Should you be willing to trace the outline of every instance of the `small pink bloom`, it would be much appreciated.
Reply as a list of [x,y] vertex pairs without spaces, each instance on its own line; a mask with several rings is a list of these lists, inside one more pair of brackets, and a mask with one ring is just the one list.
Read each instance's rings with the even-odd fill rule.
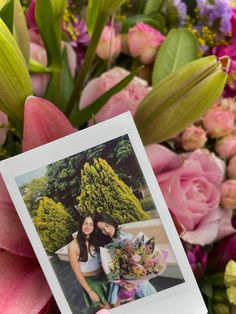
[[[47,56],[46,51],[41,42],[41,39],[37,33],[33,32],[31,32],[30,53],[30,57],[45,66],[47,66]],[[31,73],[31,77],[33,86],[34,95],[41,97],[43,96],[48,84],[50,78],[50,74],[44,73]],[[73,48],[67,43],[62,42],[62,49],[66,49],[68,61],[68,63],[72,77],[76,76],[75,75],[76,67],[76,55]]]
[[236,209],[236,180],[227,180],[223,182],[221,186],[221,204],[223,208],[228,209]]
[[98,45],[96,49],[96,53],[100,58],[104,60],[111,58],[120,54],[121,48],[121,39],[119,35],[115,35],[115,30],[113,27],[109,26],[105,26],[101,35]]
[[68,135],[74,132],[75,130],[69,121],[61,111],[54,105],[50,101],[37,97],[33,96],[29,96],[26,100],[25,104],[24,123],[23,148],[24,152],[28,150],[47,143],[57,139],[64,136]]
[[[165,199],[168,207],[174,214],[177,219],[184,227],[186,231],[182,237],[188,242],[195,244],[204,245],[210,243],[216,239],[219,229],[220,221],[222,214],[219,208],[220,192],[219,188],[224,176],[224,165],[215,155],[206,150],[197,150],[192,153],[184,154],[180,156],[170,153],[171,158],[169,160],[168,167],[163,167],[167,154],[164,149],[158,149],[161,145],[155,146],[156,158],[154,164],[154,171]],[[161,173],[158,168],[158,161],[161,166]],[[152,155],[151,164],[153,164],[154,157]],[[182,159],[181,165],[179,163],[181,159]]]
[[145,64],[149,64],[153,62],[155,58],[157,51],[157,50],[165,39],[165,37],[158,31],[152,27],[142,22],[138,23],[133,27],[129,29],[128,36],[128,45],[129,51],[132,57],[136,58],[139,57],[141,62]]
[[181,136],[181,140],[183,148],[187,151],[191,151],[196,149],[204,147],[205,144],[207,140],[206,132],[200,127],[195,126],[191,126],[191,127],[186,128],[183,132]]
[[[48,84],[49,78],[50,78],[49,74],[41,74],[43,73],[38,74],[32,73],[31,76],[33,87],[34,93],[37,97],[38,96],[42,97],[45,91]],[[30,43],[30,57],[35,60],[39,62],[45,66],[47,65],[47,59],[46,50],[41,46],[35,43]]]
[[209,135],[213,138],[218,138],[230,133],[233,130],[234,126],[235,115],[234,114],[231,110],[225,109],[220,106],[215,106],[204,116],[203,121],[203,125]]
[[232,179],[236,179],[236,155],[234,155],[229,161],[229,163],[227,169],[227,173],[229,178]]
[[[116,116],[127,111],[131,111],[133,116],[141,100],[146,96],[150,89],[147,85],[147,82],[137,77],[135,77],[123,90],[113,96],[96,115],[95,118],[97,123]],[[89,105],[96,99],[127,76],[130,73],[124,69],[119,67],[116,67],[102,74],[101,76],[90,81],[83,90],[80,102],[80,110],[86,107]]]
[[8,130],[7,125],[8,127],[8,118],[6,114],[0,111],[0,146],[2,146],[6,140]]
[[140,256],[136,254],[137,255],[133,255],[131,258],[132,262],[137,263],[141,260],[141,256]]
[[230,134],[228,135],[223,137],[215,143],[215,150],[220,156],[225,158],[229,158],[234,157],[232,156],[236,154],[236,130],[235,130]]

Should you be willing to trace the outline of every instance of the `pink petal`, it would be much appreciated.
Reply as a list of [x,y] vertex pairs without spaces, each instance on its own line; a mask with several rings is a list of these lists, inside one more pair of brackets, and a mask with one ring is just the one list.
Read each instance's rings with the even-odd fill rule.
[[69,121],[61,111],[57,107],[47,100],[37,97],[33,96],[29,96],[26,100],[25,105],[24,124],[23,147],[23,152],[28,150],[39,146],[73,133],[75,130]]
[[0,285],[0,308],[1,313],[8,314],[16,313],[20,314],[27,313],[39,313],[51,297],[51,292],[37,261],[29,258],[17,256],[9,252],[0,253],[0,272],[1,276]]
[[178,168],[182,163],[182,157],[181,157],[165,147],[161,145],[153,144],[145,147],[146,151],[152,167],[156,175],[162,172],[172,170]]
[[216,208],[215,210],[210,212],[204,217],[195,230],[191,231],[186,231],[186,233],[181,237],[187,242],[192,244],[196,244],[204,246],[204,245],[212,243],[216,238],[219,228],[219,223],[221,215],[220,209]]
[[14,206],[10,211],[8,207],[1,203],[0,218],[0,246],[1,248],[16,254],[30,257],[34,257],[35,255],[23,226],[14,208]]
[[232,225],[232,220],[233,210],[227,210],[221,209],[221,217],[220,221],[219,228],[216,240],[217,241],[231,234],[236,232],[236,228],[235,230]]

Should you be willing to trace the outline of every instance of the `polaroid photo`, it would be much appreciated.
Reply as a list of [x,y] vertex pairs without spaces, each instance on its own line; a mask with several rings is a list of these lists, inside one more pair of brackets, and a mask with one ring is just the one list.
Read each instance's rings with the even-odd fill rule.
[[102,308],[110,308],[111,313],[157,314],[206,314],[207,310],[161,192],[131,115],[128,111],[121,115],[32,150],[1,162],[0,167],[3,178],[57,303],[61,312],[67,314],[91,314]]

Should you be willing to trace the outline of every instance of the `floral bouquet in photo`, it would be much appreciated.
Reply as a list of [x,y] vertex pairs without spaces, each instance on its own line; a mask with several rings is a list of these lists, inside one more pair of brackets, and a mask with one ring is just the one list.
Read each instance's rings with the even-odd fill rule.
[[[0,158],[5,159],[47,143],[127,111],[131,112],[167,205],[169,209],[210,314],[236,314],[235,272],[236,264],[236,27],[236,0],[24,0],[1,0],[0,5]],[[0,282],[0,308],[3,313],[29,313],[54,313],[58,311],[47,283],[3,181],[0,176],[0,273],[4,275]],[[137,279],[160,274],[166,266],[166,259],[160,251],[149,252],[145,241],[140,239],[136,242],[114,243],[112,259],[118,261],[112,266],[117,277],[133,276]],[[60,202],[70,215],[74,208],[69,208],[65,195],[68,186],[76,177],[73,164],[68,174],[59,166],[52,182],[48,183],[57,194],[55,201]],[[37,180],[27,191],[27,201],[37,215],[38,200],[44,195]],[[119,166],[130,158],[130,147],[124,142],[115,152]],[[102,150],[102,145],[93,157],[98,159]],[[126,256],[122,253],[124,249],[130,253]]]
[[154,278],[159,275],[163,273],[166,267],[168,252],[163,250],[159,250],[156,245],[154,237],[149,240],[142,232],[138,236],[131,240],[126,239],[122,240],[116,239],[111,243],[107,245],[107,249],[101,249],[101,258],[103,267],[110,280],[113,281],[123,279],[137,283],[143,280],[148,280]]

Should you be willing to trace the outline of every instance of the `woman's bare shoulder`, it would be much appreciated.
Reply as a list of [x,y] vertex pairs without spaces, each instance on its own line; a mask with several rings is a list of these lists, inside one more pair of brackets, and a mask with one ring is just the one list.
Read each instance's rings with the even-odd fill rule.
[[78,243],[76,239],[73,239],[68,245],[68,250],[71,251],[76,251],[74,252],[79,253],[80,250],[79,247]]

